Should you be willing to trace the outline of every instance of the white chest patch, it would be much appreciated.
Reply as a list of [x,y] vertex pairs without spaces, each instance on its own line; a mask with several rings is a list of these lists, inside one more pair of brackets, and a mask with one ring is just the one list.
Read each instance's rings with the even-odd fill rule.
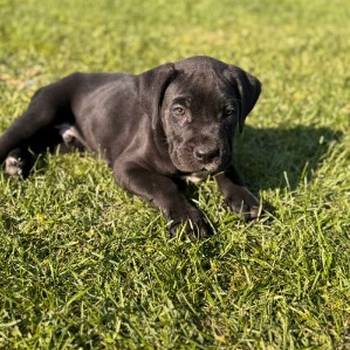
[[185,176],[181,177],[187,182],[191,182],[195,184],[197,184],[204,180],[208,175],[208,173],[204,172],[200,173],[195,173]]

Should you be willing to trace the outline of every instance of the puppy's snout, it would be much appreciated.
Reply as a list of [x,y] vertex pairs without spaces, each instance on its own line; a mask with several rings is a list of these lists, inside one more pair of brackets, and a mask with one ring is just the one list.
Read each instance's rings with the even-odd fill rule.
[[194,155],[196,159],[205,164],[212,162],[215,158],[219,157],[220,153],[220,152],[219,148],[209,148],[199,147],[194,150]]

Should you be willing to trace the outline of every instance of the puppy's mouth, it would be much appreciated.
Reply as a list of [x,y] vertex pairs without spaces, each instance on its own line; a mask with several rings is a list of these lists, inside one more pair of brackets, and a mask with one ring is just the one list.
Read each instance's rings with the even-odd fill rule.
[[202,167],[201,171],[206,172],[211,174],[221,170],[224,167],[220,164],[216,164],[218,163],[215,162],[207,164]]
[[200,172],[206,173],[211,175],[215,175],[226,170],[229,166],[229,162],[223,162],[218,165],[216,164],[209,164],[203,167]]
[[213,175],[214,175],[225,170],[230,166],[231,160],[231,152],[226,151],[222,149],[220,151],[220,157],[215,159],[213,161],[203,165],[201,171],[205,171]]
[[195,164],[190,162],[190,164],[179,164],[178,169],[186,174],[193,174],[199,177],[204,177],[210,175],[215,175],[221,172],[226,170],[229,166],[230,164],[229,160],[225,159],[221,159],[205,164]]
[[170,152],[171,157],[175,166],[179,170],[183,173],[188,174],[196,174],[200,175],[205,174],[210,175],[214,175],[227,169],[231,162],[231,151],[221,148],[219,156],[206,163],[200,161],[193,156],[193,152],[184,150],[180,148],[172,148],[173,152]]
[[201,169],[201,170],[197,171],[193,171],[187,172],[182,173],[181,177],[188,182],[192,182],[196,184],[202,181],[211,175],[212,176],[218,175],[220,173],[224,172],[227,168],[227,166],[219,166],[221,167],[213,166],[206,166]]

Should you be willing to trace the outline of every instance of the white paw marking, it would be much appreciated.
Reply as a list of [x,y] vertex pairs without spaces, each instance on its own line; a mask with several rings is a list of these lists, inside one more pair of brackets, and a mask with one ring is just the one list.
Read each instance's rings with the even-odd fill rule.
[[56,126],[56,127],[59,131],[64,143],[68,146],[75,140],[76,140],[82,145],[87,148],[87,146],[79,132],[73,125],[66,123]]
[[6,158],[5,163],[5,171],[8,175],[13,176],[22,176],[23,171],[22,166],[21,160],[19,157],[18,159],[12,156],[10,156]]
[[58,125],[56,128],[58,129],[61,136],[64,142],[64,143],[68,145],[70,143],[75,139],[78,139],[79,141],[79,136],[77,131],[74,126],[71,125],[67,123],[63,123],[65,124]]

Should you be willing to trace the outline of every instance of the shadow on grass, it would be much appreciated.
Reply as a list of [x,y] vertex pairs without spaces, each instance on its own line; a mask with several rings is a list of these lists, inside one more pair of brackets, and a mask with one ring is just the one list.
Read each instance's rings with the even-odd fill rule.
[[[332,143],[340,141],[342,137],[342,133],[325,127],[320,128],[309,126],[300,126],[293,128],[256,128],[249,126],[245,126],[243,134],[236,137],[236,143],[234,148],[235,158],[234,162],[238,170],[247,185],[253,192],[258,193],[259,190],[263,190],[288,187],[292,190],[296,188],[305,175],[310,180],[314,172],[318,167],[321,161]],[[45,153],[36,161],[35,172],[42,172],[46,170],[48,161]],[[181,180],[179,184],[191,198],[198,198],[198,187],[195,185],[184,186]],[[55,151],[64,154],[73,150],[63,148]],[[72,147],[77,152],[84,155],[87,155],[78,148]]]
[[[293,128],[255,128],[247,125],[242,135],[237,136],[235,147],[235,163],[239,171],[250,189],[257,194],[260,188],[264,190],[289,187],[291,190],[295,189],[305,176],[310,180],[322,161],[333,143],[341,141],[343,133],[324,127],[319,128],[310,126],[300,126]],[[206,259],[203,264],[210,264],[210,259],[219,255],[221,248],[221,238],[215,240],[208,240],[202,245],[201,250]],[[224,288],[228,288],[229,280],[224,275],[221,283]],[[192,187],[193,193],[197,193],[197,189]],[[254,241],[250,241],[249,246],[254,245]],[[287,183],[284,173],[286,173],[288,181]],[[275,208],[268,207],[272,212]],[[270,204],[264,203],[265,208]]]
[[288,187],[293,190],[297,187],[299,182],[306,176],[310,179],[332,143],[339,141],[342,137],[342,133],[324,127],[320,128],[309,126],[300,126],[293,128],[266,128],[258,129],[250,126],[246,126],[242,135],[237,136],[237,141],[235,147],[235,163],[239,172],[241,173],[247,184],[254,192],[259,190],[281,188]]

